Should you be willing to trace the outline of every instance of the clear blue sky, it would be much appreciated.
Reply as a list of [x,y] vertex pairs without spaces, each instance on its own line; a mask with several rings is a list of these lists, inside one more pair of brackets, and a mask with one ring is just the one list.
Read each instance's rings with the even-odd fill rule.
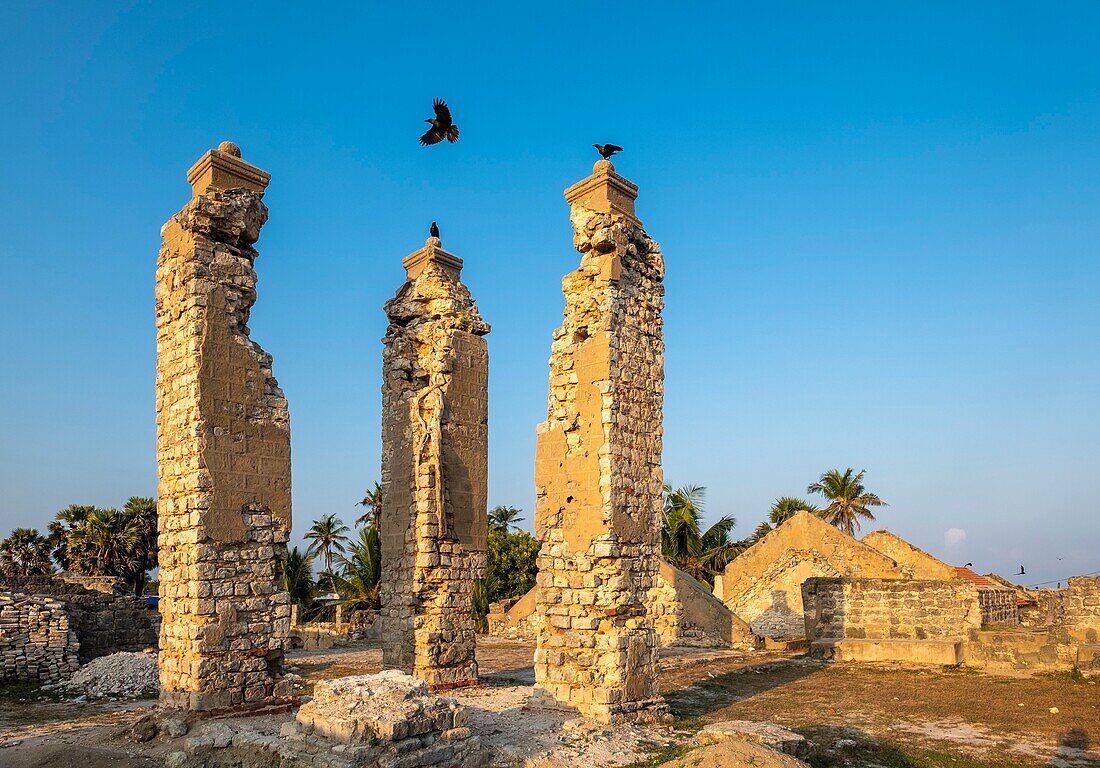
[[[278,6],[190,3],[8,3],[0,12],[0,147],[0,528],[39,526],[70,502],[119,505],[131,494],[155,495],[153,279],[161,224],[189,199],[185,170],[207,149],[229,138],[273,177],[266,199],[272,215],[258,245],[259,298],[251,324],[292,404],[295,538],[322,512],[354,518],[354,501],[378,477],[381,306],[402,281],[401,258],[422,244],[430,221],[438,220],[446,247],[466,259],[464,276],[491,324],[490,502],[532,509],[534,429],[544,414],[550,335],[562,316],[560,278],[577,264],[562,189],[590,172],[594,141],[622,144],[618,170],[641,186],[637,211],[667,256],[665,478],[707,486],[708,515],[734,514],[746,536],[778,495],[798,494],[826,468],[867,468],[869,486],[890,502],[879,522],[949,561],[1012,574],[1024,562],[1030,583],[1100,569],[1096,476],[1100,465],[1100,72],[1097,53],[1100,6],[1094,3],[592,3],[505,4],[473,12],[454,2]],[[435,96],[449,100],[463,135],[459,144],[424,148],[415,143]],[[950,528],[966,531],[960,544],[944,542]]]

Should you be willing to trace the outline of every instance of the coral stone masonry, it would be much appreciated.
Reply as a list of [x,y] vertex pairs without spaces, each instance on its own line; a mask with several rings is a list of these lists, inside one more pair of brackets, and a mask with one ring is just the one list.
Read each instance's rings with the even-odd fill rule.
[[159,661],[162,705],[197,710],[218,709],[281,698],[289,694],[290,683],[279,678],[290,618],[289,597],[280,587],[291,520],[289,416],[287,402],[272,373],[272,358],[249,338],[248,314],[256,299],[255,243],[269,212],[261,200],[270,176],[241,159],[238,147],[226,142],[205,154],[189,172],[194,198],[164,225],[156,279],[157,381],[156,385],[161,632]]
[[487,394],[488,354],[485,338],[490,326],[482,320],[467,288],[459,280],[463,260],[443,250],[439,238],[431,237],[423,248],[403,259],[408,279],[384,308],[389,320],[383,351],[382,551],[381,616],[384,667],[415,675],[436,690],[476,684],[475,627],[471,610],[474,585],[485,574],[488,416]]
[[551,356],[547,420],[538,427],[536,462],[536,529],[541,542],[536,598],[539,631],[535,659],[536,685],[543,693],[589,717],[607,722],[663,719],[667,710],[657,691],[659,639],[646,600],[658,574],[662,471],[663,336],[662,321],[664,265],[659,245],[646,234],[633,210],[638,187],[616,173],[610,161],[597,161],[592,175],[567,190],[576,249],[582,254],[580,267],[562,279],[566,303],[563,325],[555,332]]

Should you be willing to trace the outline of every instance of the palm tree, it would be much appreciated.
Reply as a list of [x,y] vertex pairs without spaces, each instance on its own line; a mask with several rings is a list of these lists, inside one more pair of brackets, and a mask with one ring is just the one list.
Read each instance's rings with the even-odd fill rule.
[[52,574],[52,569],[50,545],[46,538],[40,535],[37,529],[15,528],[8,537],[0,542],[0,573],[7,576],[18,577]]
[[314,522],[304,538],[312,542],[308,548],[306,553],[315,558],[319,553],[323,556],[325,564],[325,570],[331,582],[333,556],[344,554],[348,540],[346,535],[350,529],[346,526],[333,514],[327,514]]
[[375,524],[379,524],[382,507],[382,491],[380,483],[376,482],[372,490],[368,491],[358,505],[366,507],[366,512],[356,520],[356,525],[361,526]]
[[144,533],[141,523],[134,515],[113,508],[107,509],[94,508],[80,524],[67,533],[67,556],[73,569],[85,575],[105,575],[128,578],[141,566],[140,542]]
[[351,611],[379,608],[379,587],[381,576],[381,545],[377,526],[370,525],[359,529],[358,539],[350,544],[347,557],[341,557],[341,572],[333,577],[333,584],[341,596],[341,603]]
[[821,475],[819,481],[808,485],[807,493],[821,493],[830,503],[822,513],[824,519],[852,537],[859,526],[859,518],[874,520],[874,516],[868,508],[888,505],[875,494],[866,491],[862,482],[865,475],[865,470],[855,473],[851,467],[842,473],[837,469],[831,470]]
[[490,531],[496,530],[507,533],[510,528],[519,529],[517,523],[522,522],[525,518],[519,516],[523,510],[518,508],[502,505],[490,510],[488,514],[488,526]]
[[755,530],[753,540],[759,540],[799,512],[805,511],[815,515],[821,515],[820,508],[802,499],[794,497],[779,497],[773,504],[769,512],[768,520],[760,523]]
[[701,523],[703,514],[705,488],[697,486],[685,486],[674,490],[670,485],[664,485],[663,493],[662,552],[667,559],[702,583],[711,584],[714,575],[721,571],[739,552],[737,544],[729,539],[736,522],[732,516],[724,516],[703,532]]
[[47,529],[47,538],[52,549],[52,556],[62,570],[68,570],[73,567],[68,552],[68,535],[70,531],[82,524],[90,513],[96,509],[94,506],[74,504],[56,513],[54,520],[49,523]]
[[136,532],[133,568],[127,573],[120,574],[133,586],[135,595],[142,595],[145,587],[148,571],[158,566],[158,545],[157,541],[158,529],[157,506],[156,500],[151,497],[129,497],[123,508],[123,513],[129,517]]
[[292,602],[299,604],[303,608],[310,608],[316,592],[316,585],[313,579],[311,569],[313,561],[312,556],[302,553],[296,545],[288,554],[284,567],[282,581],[283,589],[290,594]]

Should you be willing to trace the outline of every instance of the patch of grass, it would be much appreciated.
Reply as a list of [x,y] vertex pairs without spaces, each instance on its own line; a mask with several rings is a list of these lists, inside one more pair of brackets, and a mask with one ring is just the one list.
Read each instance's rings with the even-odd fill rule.
[[850,729],[812,728],[795,729],[814,743],[811,753],[803,759],[813,768],[853,768],[867,766],[878,766],[882,768],[1032,768],[1026,764],[995,758],[980,760],[958,753],[952,753],[887,742]]
[[1067,671],[1040,672],[1032,676],[1056,682],[1064,682],[1074,684],[1088,683],[1091,680],[1085,676],[1078,667]]

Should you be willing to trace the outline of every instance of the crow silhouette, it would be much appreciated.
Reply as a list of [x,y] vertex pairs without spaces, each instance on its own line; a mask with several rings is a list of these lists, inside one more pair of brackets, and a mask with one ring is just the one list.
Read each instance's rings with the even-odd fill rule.
[[430,236],[438,239],[440,236],[439,229],[436,222],[432,221],[430,228]]
[[592,146],[597,149],[600,155],[605,159],[610,159],[611,156],[618,152],[624,151],[622,147],[612,144],[593,144]]
[[423,120],[433,126],[419,138],[419,143],[426,146],[438,143],[446,139],[451,143],[457,142],[459,135],[459,129],[453,122],[451,112],[445,102],[438,98],[433,100],[433,107],[435,114],[434,118]]
[[1020,568],[1019,574],[1016,575],[1026,575],[1026,573],[1023,565],[1021,565]]
[[964,565],[965,568],[969,568],[973,566],[973,562],[969,562]]

